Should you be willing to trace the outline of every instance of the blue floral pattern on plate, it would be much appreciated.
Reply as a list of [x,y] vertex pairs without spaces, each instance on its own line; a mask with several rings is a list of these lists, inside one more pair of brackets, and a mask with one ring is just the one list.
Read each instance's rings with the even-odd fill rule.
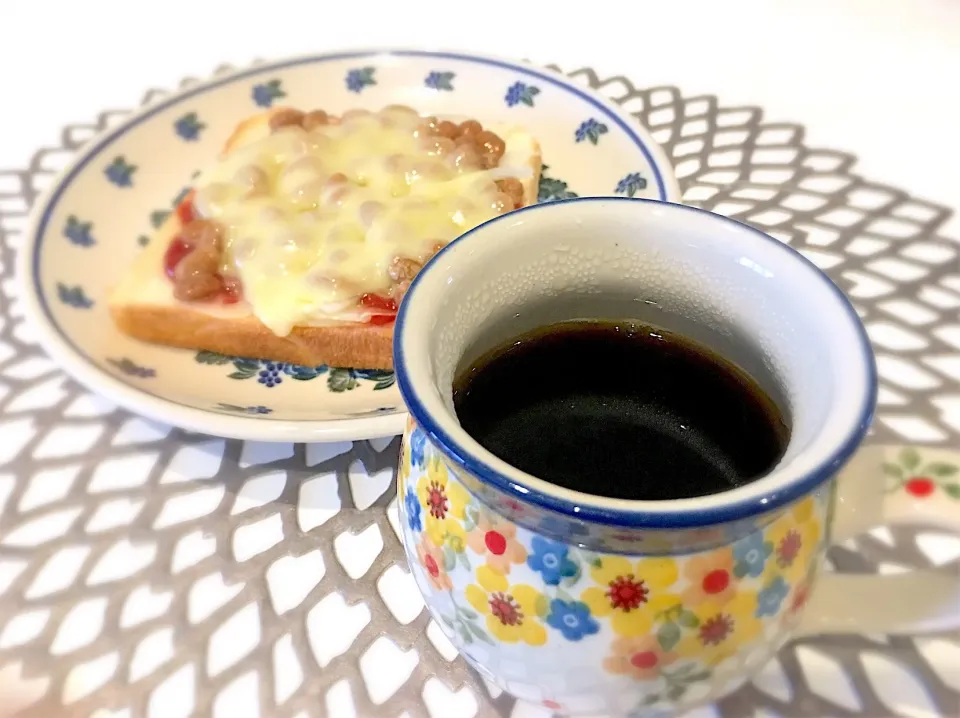
[[530,107],[534,107],[534,98],[540,93],[540,89],[535,86],[526,84],[518,81],[509,87],[505,96],[505,101],[508,107],[513,107],[519,104],[522,104]]
[[449,91],[453,91],[452,81],[455,76],[455,72],[449,72],[431,71],[426,77],[423,84],[428,88],[438,90]]
[[591,117],[582,123],[577,129],[575,133],[575,141],[579,143],[584,141],[588,141],[594,145],[598,143],[600,136],[608,132],[608,126]]
[[156,371],[152,368],[141,366],[128,358],[114,359],[111,358],[106,360],[120,371],[128,376],[139,378],[152,378],[156,376]]
[[74,215],[70,215],[67,219],[63,232],[63,234],[72,244],[83,247],[90,247],[97,243],[91,233],[93,224],[90,222],[82,222]]
[[372,382],[374,391],[388,389],[394,385],[395,377],[393,371],[334,367],[323,365],[309,367],[288,363],[238,357],[232,357],[208,351],[200,351],[195,354],[195,361],[200,364],[219,366],[232,364],[234,371],[227,375],[229,379],[244,380],[256,377],[258,383],[270,389],[283,383],[285,376],[298,381],[309,381],[321,376],[327,376],[327,387],[331,392],[340,393],[355,389],[361,381]]
[[60,301],[69,306],[79,309],[88,309],[94,306],[94,302],[85,293],[82,287],[78,285],[70,287],[62,283],[57,283],[57,291]]
[[372,66],[368,66],[361,68],[353,69],[348,72],[345,79],[346,86],[349,91],[356,93],[360,93],[365,87],[372,86],[377,84],[374,76],[376,68]]
[[273,79],[254,86],[251,92],[252,98],[255,104],[260,107],[266,108],[270,108],[276,100],[286,97],[286,93],[282,88],[282,81],[279,79]]
[[627,175],[619,181],[615,189],[615,194],[621,194],[629,197],[633,197],[640,191],[646,189],[647,185],[647,181],[638,171]]
[[189,141],[196,141],[199,137],[202,130],[206,128],[206,125],[200,121],[196,112],[190,112],[179,118],[174,124],[174,128],[177,135],[183,139]]
[[[25,252],[33,263],[24,286],[34,299],[31,319],[44,325],[46,336],[58,336],[66,344],[65,369],[84,362],[88,369],[78,375],[96,391],[117,390],[122,383],[137,391],[122,392],[124,406],[169,423],[189,415],[194,427],[213,433],[232,431],[239,421],[249,422],[243,434],[298,440],[341,440],[357,427],[377,425],[386,435],[401,429],[403,406],[391,372],[329,367],[305,367],[234,357],[198,363],[195,352],[132,343],[112,325],[106,298],[141,247],[146,247],[210,157],[213,127],[224,133],[252,112],[285,104],[306,109],[319,106],[337,114],[356,106],[357,93],[369,93],[371,106],[410,104],[425,112],[475,117],[486,124],[509,108],[510,122],[522,123],[540,141],[546,162],[538,189],[538,201],[565,200],[579,195],[606,195],[627,175],[638,174],[650,183],[630,182],[623,193],[671,199],[680,197],[668,165],[633,119],[559,74],[527,65],[452,53],[397,51],[384,64],[382,53],[348,53],[299,59],[250,69],[185,89],[126,120],[80,151],[78,159],[37,209],[36,231],[25,239]],[[429,97],[430,107],[417,107],[414,97]],[[133,367],[157,372],[148,380]],[[225,414],[234,416],[233,424],[223,424]],[[578,145],[591,145],[591,152],[582,152]]]
[[216,409],[226,412],[256,416],[265,415],[272,413],[272,409],[263,405],[256,405],[244,406],[220,402],[216,404]]
[[575,192],[569,190],[567,182],[562,181],[558,179],[549,177],[545,174],[549,168],[545,163],[541,169],[541,175],[538,188],[538,202],[543,202],[574,198],[578,196]]
[[112,162],[105,168],[104,173],[108,181],[118,187],[125,188],[133,187],[133,176],[137,169],[137,166],[127,162],[124,156],[121,155],[114,158]]

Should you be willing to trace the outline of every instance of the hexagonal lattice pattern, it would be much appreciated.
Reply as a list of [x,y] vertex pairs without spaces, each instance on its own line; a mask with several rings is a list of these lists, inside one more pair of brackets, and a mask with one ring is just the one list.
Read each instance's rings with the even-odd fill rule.
[[[71,382],[41,353],[22,317],[11,281],[14,250],[22,239],[27,208],[56,172],[97,131],[122,120],[126,112],[106,112],[94,124],[67,128],[58,148],[39,151],[28,170],[0,173],[0,619],[0,689],[16,681],[20,692],[0,705],[21,708],[24,716],[114,716],[175,718],[195,714],[275,716],[466,716],[535,715],[503,695],[491,695],[423,613],[393,528],[396,440],[304,446],[229,441],[185,433],[129,415]],[[960,279],[957,243],[937,235],[948,211],[853,175],[854,158],[842,152],[811,149],[804,144],[802,126],[766,123],[759,108],[723,108],[713,96],[686,97],[670,86],[637,91],[624,77],[602,81],[589,69],[572,75],[621,103],[651,129],[676,163],[686,200],[756,225],[807,254],[855,299],[878,353],[883,392],[873,440],[955,443],[960,432]],[[957,635],[919,639],[855,636],[803,640],[787,646],[756,680],[700,716],[877,716],[897,713],[890,686],[912,710],[953,715],[960,700],[958,678],[942,666],[956,665]],[[887,570],[944,561],[958,552],[944,536],[912,531],[879,531],[831,554],[834,566],[847,570]],[[368,681],[389,664],[391,679]]]

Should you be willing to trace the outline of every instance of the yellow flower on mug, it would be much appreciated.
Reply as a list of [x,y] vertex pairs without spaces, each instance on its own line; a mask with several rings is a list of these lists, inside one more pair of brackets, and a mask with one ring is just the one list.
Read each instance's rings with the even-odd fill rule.
[[407,445],[409,443],[405,441],[401,443],[398,473],[398,493],[401,497],[405,495],[405,490],[406,484],[411,472],[411,463],[410,450]]
[[525,562],[527,557],[527,550],[516,539],[516,525],[510,522],[502,521],[494,523],[494,519],[487,511],[479,510],[476,527],[467,533],[466,542],[472,551],[486,557],[486,562],[490,567],[503,574],[509,573],[511,565]]
[[534,646],[543,645],[547,639],[546,629],[537,619],[537,601],[543,596],[531,586],[522,584],[511,586],[505,576],[486,565],[482,565],[476,571],[477,584],[468,585],[464,594],[470,603],[480,614],[485,615],[488,630],[501,641],[508,643],[522,642]]
[[784,576],[789,582],[793,582],[805,575],[820,538],[819,523],[815,520],[809,520],[801,523],[796,521],[788,513],[766,530],[766,537],[773,547],[773,553],[768,563],[767,574]]
[[734,560],[732,549],[725,547],[691,557],[683,563],[683,573],[690,585],[682,594],[684,604],[693,607],[709,602],[722,607],[736,595],[737,580],[733,572]]
[[697,656],[710,666],[716,665],[759,637],[762,633],[763,623],[756,616],[758,604],[756,593],[741,590],[722,606],[708,601],[691,610],[697,618],[697,624],[679,644],[677,648],[678,655],[692,657]]
[[450,591],[453,587],[444,565],[444,559],[442,549],[431,542],[425,533],[416,547],[418,561],[425,571],[427,579],[434,588],[439,591]]
[[[459,522],[464,518],[466,505],[469,501],[469,495],[458,482],[450,480],[446,466],[434,455],[427,463],[427,471],[420,478],[417,485],[417,493],[425,515],[424,520],[426,532],[435,545],[441,546],[447,534],[455,530],[453,525],[459,526]],[[461,526],[460,534],[464,533]]]
[[815,506],[815,499],[811,496],[808,497],[797,503],[792,507],[791,512],[795,521],[802,523],[809,521],[814,514]]
[[653,621],[654,613],[650,604],[679,603],[681,598],[661,593],[677,581],[678,571],[675,561],[670,558],[646,558],[633,563],[625,558],[617,556],[604,556],[591,567],[591,576],[598,585],[585,589],[580,598],[590,608],[592,615],[599,618],[612,616],[612,625],[615,632],[622,636],[633,637],[648,633]]
[[640,637],[624,638],[616,638],[611,645],[611,655],[604,659],[603,666],[607,672],[620,675],[626,675],[636,680],[645,681],[656,679],[660,674],[662,668],[671,664],[678,658],[677,653],[664,651],[654,636],[650,635],[645,635]]

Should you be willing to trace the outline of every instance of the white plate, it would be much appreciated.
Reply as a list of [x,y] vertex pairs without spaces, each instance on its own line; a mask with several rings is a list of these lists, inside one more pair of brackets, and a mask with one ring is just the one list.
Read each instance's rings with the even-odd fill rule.
[[191,88],[148,107],[90,143],[34,209],[18,269],[28,312],[47,351],[77,380],[132,411],[174,425],[219,436],[272,441],[325,441],[362,439],[401,433],[406,414],[391,373],[322,367],[307,368],[152,346],[124,336],[113,325],[106,306],[107,294],[197,171],[213,160],[239,120],[275,103],[340,112],[353,108],[377,109],[392,102],[413,106],[424,114],[472,116],[483,122],[522,123],[540,142],[545,166],[540,186],[540,201],[567,196],[623,194],[676,201],[681,196],[671,168],[662,152],[637,122],[599,96],[551,71],[480,56],[442,52],[377,50],[304,57],[247,69]]

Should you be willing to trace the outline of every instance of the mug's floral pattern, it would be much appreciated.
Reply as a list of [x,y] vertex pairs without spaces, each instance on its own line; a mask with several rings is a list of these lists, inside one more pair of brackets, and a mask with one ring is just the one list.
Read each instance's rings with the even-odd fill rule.
[[[552,539],[517,525],[497,509],[480,502],[459,480],[461,469],[448,464],[411,419],[402,445],[398,480],[404,543],[428,605],[471,661],[473,645],[503,646],[514,660],[544,661],[559,670],[572,670],[569,661],[580,661],[584,670],[599,670],[609,677],[611,691],[626,685],[640,688],[644,706],[681,705],[691,685],[711,682],[717,668],[741,651],[759,649],[774,634],[785,634],[806,602],[823,546],[829,491],[801,500],[752,533],[723,543],[723,528],[716,530],[719,545],[683,554],[651,555],[648,540],[636,545],[645,555],[621,555],[588,551],[572,535],[569,542]],[[538,510],[513,499],[520,513]],[[562,707],[562,696],[552,692],[551,701]]]
[[902,490],[916,498],[923,499],[940,495],[956,500],[960,500],[960,465],[941,460],[925,461],[920,450],[913,447],[906,447],[899,452],[895,462],[887,462],[883,464],[883,470],[888,482],[887,487],[888,493]]

